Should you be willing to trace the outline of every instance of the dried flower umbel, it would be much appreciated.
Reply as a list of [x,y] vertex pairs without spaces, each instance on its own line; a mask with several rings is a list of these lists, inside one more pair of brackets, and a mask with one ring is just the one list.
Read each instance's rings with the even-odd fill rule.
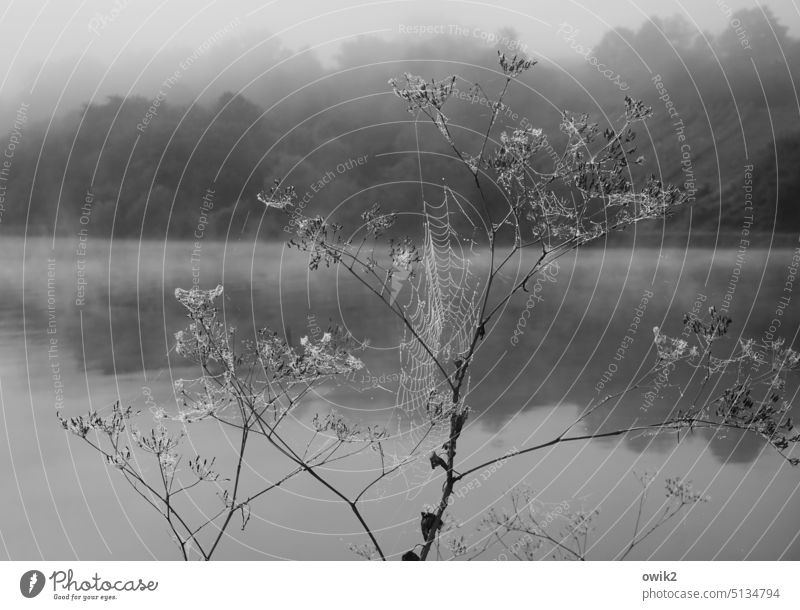
[[[754,340],[738,339],[733,351],[717,346],[726,336],[732,322],[730,318],[710,306],[706,316],[687,315],[684,320],[686,338],[669,338],[656,327],[654,341],[658,356],[657,369],[671,372],[681,365],[700,372],[698,386],[693,394],[684,387],[682,394],[692,396],[692,402],[682,407],[672,425],[676,427],[715,427],[740,430],[754,434],[773,447],[792,465],[799,465],[800,459],[786,452],[800,442],[800,433],[795,428],[790,414],[791,405],[785,398],[787,375],[800,369],[800,353],[784,346],[783,341],[771,342],[759,347]],[[710,388],[722,388],[712,395]]]
[[[350,456],[379,446],[386,434],[376,427],[359,428],[333,412],[313,417],[311,438],[297,448],[282,436],[285,419],[315,386],[337,376],[348,375],[364,366],[353,350],[358,346],[343,329],[333,326],[316,339],[302,338],[299,347],[292,346],[270,329],[260,329],[254,340],[237,341],[235,329],[225,326],[218,318],[217,301],[223,294],[222,285],[206,291],[196,286],[189,290],[177,289],[174,296],[185,309],[189,323],[185,329],[175,334],[176,352],[198,366],[198,378],[176,380],[174,391],[178,407],[171,413],[158,406],[158,424],[145,433],[131,423],[138,413],[115,403],[106,417],[95,412],[71,418],[59,417],[62,426],[102,454],[109,465],[119,471],[135,491],[164,518],[183,558],[211,559],[235,514],[240,516],[243,531],[252,516],[251,503],[295,476],[308,473],[337,494],[341,493],[316,470],[328,463],[345,444]],[[180,450],[188,426],[209,419],[230,428],[240,439],[228,477],[220,474],[216,457],[195,456],[188,459]],[[285,476],[247,495],[242,492],[245,450],[255,438],[267,442],[296,465]],[[213,486],[221,507],[207,511],[186,500],[188,493],[200,485]],[[355,500],[346,501],[351,510],[363,522]],[[147,464],[146,455],[155,460],[156,473]]]

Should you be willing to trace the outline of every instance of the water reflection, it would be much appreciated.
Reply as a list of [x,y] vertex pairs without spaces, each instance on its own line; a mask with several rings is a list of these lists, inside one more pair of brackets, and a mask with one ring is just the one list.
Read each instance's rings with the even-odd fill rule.
[[[723,303],[736,251],[682,251],[639,248],[635,250],[587,250],[559,261],[558,270],[537,290],[511,302],[490,326],[473,368],[470,403],[476,421],[495,431],[517,413],[544,405],[587,405],[626,388],[653,363],[652,328],[657,325],[669,333],[680,334],[683,313]],[[266,325],[295,340],[331,323],[343,323],[359,339],[371,343],[361,356],[369,369],[330,393],[340,408],[367,400],[388,409],[400,375],[396,345],[402,335],[402,323],[383,307],[375,304],[353,278],[328,270],[308,272],[301,257],[270,244],[228,246],[206,244],[202,261],[202,285],[226,285],[222,316],[244,336]],[[134,242],[99,243],[90,262],[85,306],[74,306],[75,276],[71,268],[66,243],[59,242],[57,322],[63,357],[78,370],[106,375],[149,374],[170,367],[180,369],[187,364],[171,352],[174,333],[185,325],[184,313],[173,297],[175,286],[190,287],[190,244],[149,244],[144,247]],[[733,350],[737,336],[762,338],[784,289],[784,279],[791,251],[751,252],[745,276],[738,282],[730,311],[734,323],[728,347]],[[642,388],[596,412],[590,420],[595,426],[621,427],[635,420],[660,420],[676,406],[677,393],[666,388],[655,399]],[[47,343],[46,283],[36,262],[46,243],[29,241],[25,299],[26,342],[30,349]],[[722,460],[749,461],[759,450],[754,441],[715,436],[710,438],[711,450]],[[21,290],[8,290],[3,307],[3,341],[18,333],[23,311]],[[800,326],[800,308],[788,308],[780,320],[789,341]],[[6,278],[6,286],[20,285],[20,275]],[[513,269],[503,277],[506,284],[514,279]],[[680,386],[686,379],[677,376],[669,381]],[[641,447],[641,442],[631,438],[631,448]]]
[[[532,301],[527,294],[511,303],[489,328],[473,369],[469,401],[472,411],[463,460],[475,464],[512,446],[527,446],[569,423],[589,404],[630,385],[652,362],[652,326],[678,335],[684,311],[720,302],[728,287],[736,251],[635,249],[585,250],[562,260],[553,281],[543,283]],[[141,540],[114,527],[128,514],[137,532],[154,520],[85,450],[71,447],[55,425],[47,293],[46,258],[52,254],[47,240],[27,240],[24,266],[22,240],[5,239],[1,247],[8,264],[3,266],[5,292],[0,319],[0,350],[4,423],[14,463],[2,468],[3,488],[13,489],[20,479],[20,501],[7,504],[3,520],[14,534],[4,533],[11,557],[39,557],[33,534],[43,556],[63,558],[78,556],[105,557],[109,548],[125,557],[170,556],[160,536],[145,534]],[[519,481],[535,482],[549,500],[578,499],[625,514],[637,493],[631,469],[659,468],[668,475],[689,473],[720,500],[642,551],[667,558],[741,558],[741,549],[753,550],[753,558],[776,558],[775,548],[800,557],[787,515],[797,510],[796,474],[789,472],[752,437],[704,430],[680,439],[672,435],[632,435],[555,450],[533,460],[519,460],[463,503],[462,515],[468,522]],[[191,286],[191,244],[90,243],[85,304],[77,308],[74,261],[69,239],[56,242],[56,335],[67,412],[82,412],[89,403],[98,408],[118,398],[141,407],[145,405],[144,386],[158,402],[171,403],[171,380],[191,372],[172,350],[173,334],[185,323],[183,312],[172,296],[175,286]],[[245,335],[266,324],[295,340],[330,321],[343,322],[356,337],[372,344],[362,355],[369,369],[362,376],[325,389],[307,409],[325,410],[332,405],[358,418],[388,421],[399,374],[396,347],[403,327],[386,309],[372,306],[355,281],[331,270],[309,274],[302,259],[274,244],[208,244],[203,245],[201,285],[225,284],[223,315]],[[342,557],[343,540],[356,539],[348,516],[325,517],[326,502],[297,503],[297,493],[320,499],[324,494],[307,482],[299,482],[255,518],[248,544],[283,557]],[[791,251],[751,251],[732,301],[733,335],[763,337],[782,293]],[[613,429],[664,418],[676,405],[677,390],[666,390],[656,400],[648,400],[643,389],[596,411],[582,425],[586,430]],[[402,489],[387,487],[371,516],[390,532],[399,553],[416,525],[402,498]],[[596,550],[600,557],[612,555],[627,522],[607,521]],[[789,307],[782,317],[782,331],[792,341],[800,327],[800,308]],[[229,558],[264,558],[240,539],[227,550]],[[739,528],[737,519],[762,519],[766,534],[756,545],[751,528]],[[98,535],[74,541],[68,534],[90,522]],[[21,443],[10,431],[35,430],[36,444]],[[435,493],[438,482],[424,484],[416,503]],[[763,503],[758,515],[740,515],[740,507]],[[514,282],[513,268],[501,280]],[[738,500],[732,507],[726,500],[733,492]],[[90,507],[112,507],[110,515]],[[307,532],[297,542],[297,528]]]

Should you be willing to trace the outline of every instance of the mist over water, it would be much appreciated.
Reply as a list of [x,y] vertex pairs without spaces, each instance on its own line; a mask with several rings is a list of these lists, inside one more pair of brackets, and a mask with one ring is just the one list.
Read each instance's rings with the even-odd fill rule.
[[[61,428],[57,419],[131,405],[142,428],[157,427],[162,409],[175,414],[184,400],[177,389],[201,374],[178,350],[176,334],[190,323],[175,290],[223,286],[218,317],[241,349],[265,327],[296,349],[339,325],[351,336],[364,367],[315,387],[286,419],[284,437],[309,451],[319,419],[339,415],[356,426],[388,429],[383,445],[318,468],[347,495],[421,444],[416,459],[370,488],[360,506],[390,560],[420,546],[421,518],[441,501],[443,471],[432,458],[447,455],[446,430],[425,431],[429,413],[400,402],[406,382],[420,395],[446,387],[407,359],[410,330],[377,296],[419,313],[420,332],[452,323],[451,310],[441,308],[424,266],[438,264],[432,249],[404,268],[396,253],[411,244],[426,248],[434,210],[443,210],[450,257],[468,269],[447,287],[462,299],[459,315],[481,301],[490,269],[526,237],[534,216],[517,215],[514,189],[496,179],[504,145],[526,133],[543,143],[526,168],[548,190],[548,172],[563,169],[575,124],[609,140],[637,99],[654,113],[626,143],[622,176],[637,193],[650,184],[678,186],[687,204],[568,252],[526,283],[483,327],[464,391],[468,418],[457,448],[460,471],[567,434],[600,434],[669,420],[692,401],[724,392],[723,381],[688,394],[702,383],[702,368],[677,370],[665,383],[639,379],[657,362],[654,331],[681,337],[685,313],[704,315],[713,306],[733,319],[715,357],[729,357],[750,337],[763,346],[780,337],[797,349],[800,329],[800,172],[800,17],[793,3],[730,0],[687,7],[673,2],[613,0],[600,6],[413,2],[210,3],[188,14],[173,2],[11,4],[4,13],[8,64],[0,80],[0,390],[2,454],[0,461],[0,556],[11,560],[178,558],[167,525],[106,460]],[[474,552],[489,540],[485,517],[510,508],[514,490],[527,489],[548,521],[563,525],[566,513],[599,513],[585,553],[589,559],[619,559],[630,540],[646,472],[654,477],[642,510],[649,524],[667,506],[665,481],[680,476],[704,497],[635,548],[630,560],[800,560],[798,472],[763,437],[740,430],[689,427],[570,441],[481,467],[456,482],[438,557],[458,538]],[[346,503],[310,475],[281,480],[296,464],[267,445],[248,448],[243,494],[282,482],[234,518],[215,559],[355,559],[368,538]],[[357,244],[381,213],[397,214],[383,245],[364,254],[393,270],[379,294],[374,294],[341,263],[298,251],[296,212],[342,227],[337,244]],[[214,456],[224,477],[236,469],[237,435],[212,418],[182,427],[185,456]],[[453,86],[444,106],[446,125],[430,121],[397,93],[416,76]],[[540,256],[539,245],[512,255],[492,283],[493,296],[516,286]],[[223,479],[184,500],[202,514],[225,503]],[[496,107],[505,79],[502,63],[518,54],[538,62],[516,78]],[[455,376],[463,364],[451,336],[436,353]],[[552,187],[552,210],[575,205],[571,184]],[[782,392],[796,421],[798,380],[790,376]],[[467,169],[486,138],[486,155],[475,176]],[[491,546],[476,559],[504,559],[502,546]],[[599,227],[616,209],[590,209]],[[582,235],[582,217],[558,230]],[[498,229],[494,262],[486,234]],[[142,462],[143,473],[157,477],[156,466]],[[597,159],[586,151],[587,175]]]
[[[4,537],[8,549],[16,557],[36,557],[31,531],[21,517],[23,507],[44,553],[58,556],[147,558],[171,552],[160,535],[161,524],[135,501],[135,494],[107,475],[102,460],[71,444],[52,423],[57,405],[66,414],[81,414],[89,405],[102,410],[117,399],[143,411],[146,426],[151,407],[175,405],[172,381],[197,374],[173,349],[173,334],[187,322],[171,292],[192,282],[191,242],[95,241],[86,274],[85,303],[75,307],[76,273],[69,261],[72,240],[59,239],[53,252],[48,239],[27,240],[24,291],[19,264],[6,268],[2,279],[7,289],[0,335],[6,427],[36,439],[36,443],[21,443],[18,435],[9,440],[16,461],[3,468],[4,485],[21,485],[20,501],[5,504],[3,522],[16,524]],[[528,301],[522,298],[511,303],[501,323],[492,327],[478,357],[470,399],[473,412],[464,442],[466,464],[477,464],[496,453],[546,440],[569,424],[589,402],[626,388],[653,356],[652,326],[678,330],[682,312],[692,310],[699,295],[705,303],[721,302],[737,252],[645,248],[586,251],[564,258],[541,289],[517,346],[510,341]],[[614,556],[629,534],[618,516],[629,511],[639,492],[633,472],[687,473],[713,499],[675,527],[659,533],[641,552],[641,557],[736,558],[745,547],[753,559],[774,557],[776,547],[787,558],[797,558],[800,548],[792,538],[792,514],[798,509],[793,472],[752,436],[700,431],[677,440],[674,434],[642,434],[584,443],[509,462],[463,491],[454,510],[471,524],[515,484],[533,485],[547,502],[603,509],[595,553]],[[312,413],[333,408],[360,421],[396,426],[395,400],[399,362],[395,346],[403,329],[387,312],[367,306],[355,283],[331,270],[309,275],[303,258],[279,244],[205,244],[201,285],[226,284],[223,310],[226,322],[246,333],[266,325],[298,340],[328,319],[341,319],[357,339],[373,344],[360,355],[367,368],[340,383],[327,384],[302,408],[296,425],[304,427]],[[343,545],[360,540],[347,512],[334,510],[319,487],[301,481],[254,510],[254,528],[229,546],[225,558],[341,558]],[[744,275],[765,278],[755,301],[755,281],[739,284],[732,304],[733,336],[757,336],[767,330],[792,251],[750,251]],[[368,513],[401,543],[417,525],[393,520],[404,503],[432,501],[438,487],[426,470],[413,468],[407,478],[390,479],[368,504]],[[581,424],[582,431],[613,429],[638,421],[657,421],[677,405],[675,388],[648,402],[643,389],[611,403]],[[57,260],[57,361],[64,390],[55,389],[48,331],[46,264],[52,252]],[[188,429],[194,451],[213,450],[227,464],[233,447],[217,447],[219,426],[208,422]],[[90,504],[66,515],[63,532],[51,512],[74,496],[77,487]],[[20,240],[5,240],[2,255],[9,260],[23,251]],[[142,540],[111,525],[127,514]],[[754,547],[752,531],[766,528],[777,514],[777,521]],[[284,464],[264,455],[273,466],[261,476],[277,476]],[[787,311],[784,325],[797,329],[797,308]],[[756,502],[762,509],[743,520],[742,509]],[[373,465],[366,458],[346,467],[355,470]],[[474,260],[478,276],[486,254],[478,251]],[[619,339],[633,337],[618,360]],[[319,500],[296,507],[297,494]],[[67,535],[83,528],[92,533],[73,540]],[[263,465],[257,450],[250,463]],[[8,321],[24,319],[24,328]]]

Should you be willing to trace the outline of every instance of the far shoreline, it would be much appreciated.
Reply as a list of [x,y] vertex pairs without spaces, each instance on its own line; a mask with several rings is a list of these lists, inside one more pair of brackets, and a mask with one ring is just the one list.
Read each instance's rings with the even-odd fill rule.
[[[606,238],[581,246],[582,249],[613,248],[629,248],[634,247],[642,249],[676,248],[701,249],[726,249],[744,247],[750,250],[764,250],[780,248],[792,248],[800,246],[800,233],[781,233],[751,232],[747,235],[737,232],[694,232],[689,235],[678,233],[664,233],[652,231],[610,233]],[[148,236],[140,238],[129,236],[111,238],[103,237],[88,237],[87,244],[90,249],[92,243],[103,243],[107,247],[114,242],[125,244],[138,243],[151,245],[180,244],[190,247],[198,241],[190,237],[172,237],[168,238]],[[289,239],[265,238],[256,239],[239,235],[234,241],[213,236],[203,237],[202,244],[217,246],[226,244],[230,246],[275,245],[286,245]],[[13,233],[0,235],[0,240],[24,242],[26,240],[33,242],[52,241],[52,234],[40,233],[27,236]],[[69,235],[57,235],[54,240],[59,244],[78,241],[78,237]],[[511,241],[499,240],[499,246],[505,248],[511,245]]]

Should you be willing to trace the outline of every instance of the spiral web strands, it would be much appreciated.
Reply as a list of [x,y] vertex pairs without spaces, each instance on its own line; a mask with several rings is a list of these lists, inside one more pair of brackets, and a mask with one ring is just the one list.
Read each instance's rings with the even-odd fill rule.
[[[450,222],[456,213],[450,209],[450,191],[445,187],[443,202],[437,205],[424,201],[425,237],[416,274],[405,310],[408,319],[422,341],[448,371],[455,370],[454,360],[469,350],[479,313],[479,295],[476,278],[470,270],[469,249],[464,250],[464,242]],[[414,473],[408,489],[420,488],[421,477],[428,478],[433,474],[427,458],[431,450],[441,447],[448,432],[452,395],[434,358],[407,328],[400,345],[400,368],[402,372],[396,399],[397,413],[403,448],[409,451],[418,445],[415,468],[400,469],[407,478]],[[444,413],[432,416],[431,399],[438,394],[437,399],[444,404]],[[468,395],[466,386],[462,391],[462,397]]]

